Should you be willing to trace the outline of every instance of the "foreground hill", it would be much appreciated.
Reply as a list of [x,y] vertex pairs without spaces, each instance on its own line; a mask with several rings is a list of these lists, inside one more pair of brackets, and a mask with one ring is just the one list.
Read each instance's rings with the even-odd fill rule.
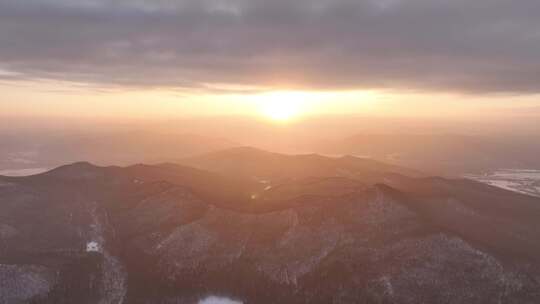
[[[280,159],[266,167],[229,173],[224,169],[218,174],[179,165],[116,167],[97,167],[87,163],[77,163],[36,176],[20,178],[0,177],[0,303],[194,303],[208,295],[229,296],[246,303],[538,303],[540,299],[540,200],[469,181],[407,176],[381,167],[348,165],[349,175],[339,176],[331,165],[358,159],[328,159],[317,156],[293,157],[267,154]],[[289,171],[269,170],[278,165],[294,167]],[[245,159],[231,156],[229,164]],[[307,166],[307,159],[317,165]]]

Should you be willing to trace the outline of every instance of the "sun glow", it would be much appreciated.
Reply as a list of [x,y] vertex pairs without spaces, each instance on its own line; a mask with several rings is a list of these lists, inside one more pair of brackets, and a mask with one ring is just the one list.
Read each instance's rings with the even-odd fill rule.
[[268,118],[277,121],[287,121],[305,114],[308,110],[309,94],[301,92],[273,92],[271,93],[267,93],[259,96],[260,112]]
[[300,106],[298,104],[289,102],[284,100],[276,100],[266,103],[268,104],[264,105],[262,110],[265,115],[269,118],[274,120],[283,121],[291,119],[299,115],[301,112]]

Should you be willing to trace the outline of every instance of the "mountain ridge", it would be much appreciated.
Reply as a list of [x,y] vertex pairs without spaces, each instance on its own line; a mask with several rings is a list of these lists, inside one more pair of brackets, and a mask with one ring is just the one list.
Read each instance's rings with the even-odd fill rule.
[[[246,303],[377,303],[415,303],[419,302],[484,303],[495,297],[506,303],[534,303],[540,296],[535,292],[540,286],[540,264],[536,257],[540,252],[539,232],[540,199],[480,186],[473,182],[440,178],[420,178],[391,173],[372,172],[373,167],[350,167],[352,174],[345,176],[306,177],[293,169],[273,180],[275,171],[248,171],[260,175],[251,180],[248,175],[223,176],[218,166],[213,172],[177,165],[140,165],[125,167],[100,167],[85,163],[76,163],[36,176],[14,178],[0,177],[0,273],[1,281],[0,302],[52,304],[57,303],[177,303],[194,304],[207,295],[227,295]],[[311,170],[303,158],[284,158],[314,172],[337,172]],[[32,286],[31,292],[23,292],[22,286]],[[321,164],[307,162],[318,170]],[[446,290],[437,294],[432,290]],[[516,208],[507,204],[514,201]]]

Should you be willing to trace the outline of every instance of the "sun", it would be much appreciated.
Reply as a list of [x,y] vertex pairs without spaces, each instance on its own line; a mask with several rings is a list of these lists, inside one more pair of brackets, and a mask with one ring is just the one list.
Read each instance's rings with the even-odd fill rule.
[[299,115],[300,111],[299,107],[286,101],[274,100],[275,101],[270,101],[265,105],[263,107],[263,113],[269,118],[273,120],[283,121],[291,119]]
[[271,93],[267,93],[260,97],[260,110],[263,115],[272,120],[277,121],[288,121],[302,115],[306,110],[306,96],[300,92],[275,92]]

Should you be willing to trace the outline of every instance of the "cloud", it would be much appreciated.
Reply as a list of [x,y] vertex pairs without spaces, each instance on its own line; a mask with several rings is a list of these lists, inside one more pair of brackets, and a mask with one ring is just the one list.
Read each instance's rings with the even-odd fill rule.
[[2,74],[20,77],[68,80],[99,85],[113,85],[133,87],[205,88],[214,84],[273,87],[295,87],[325,89],[405,89],[481,93],[540,93],[540,20],[536,14],[540,9],[540,2],[536,0],[455,0],[451,1],[439,0],[232,0],[155,1],[97,0],[69,1],[65,0],[0,0],[0,67]]

